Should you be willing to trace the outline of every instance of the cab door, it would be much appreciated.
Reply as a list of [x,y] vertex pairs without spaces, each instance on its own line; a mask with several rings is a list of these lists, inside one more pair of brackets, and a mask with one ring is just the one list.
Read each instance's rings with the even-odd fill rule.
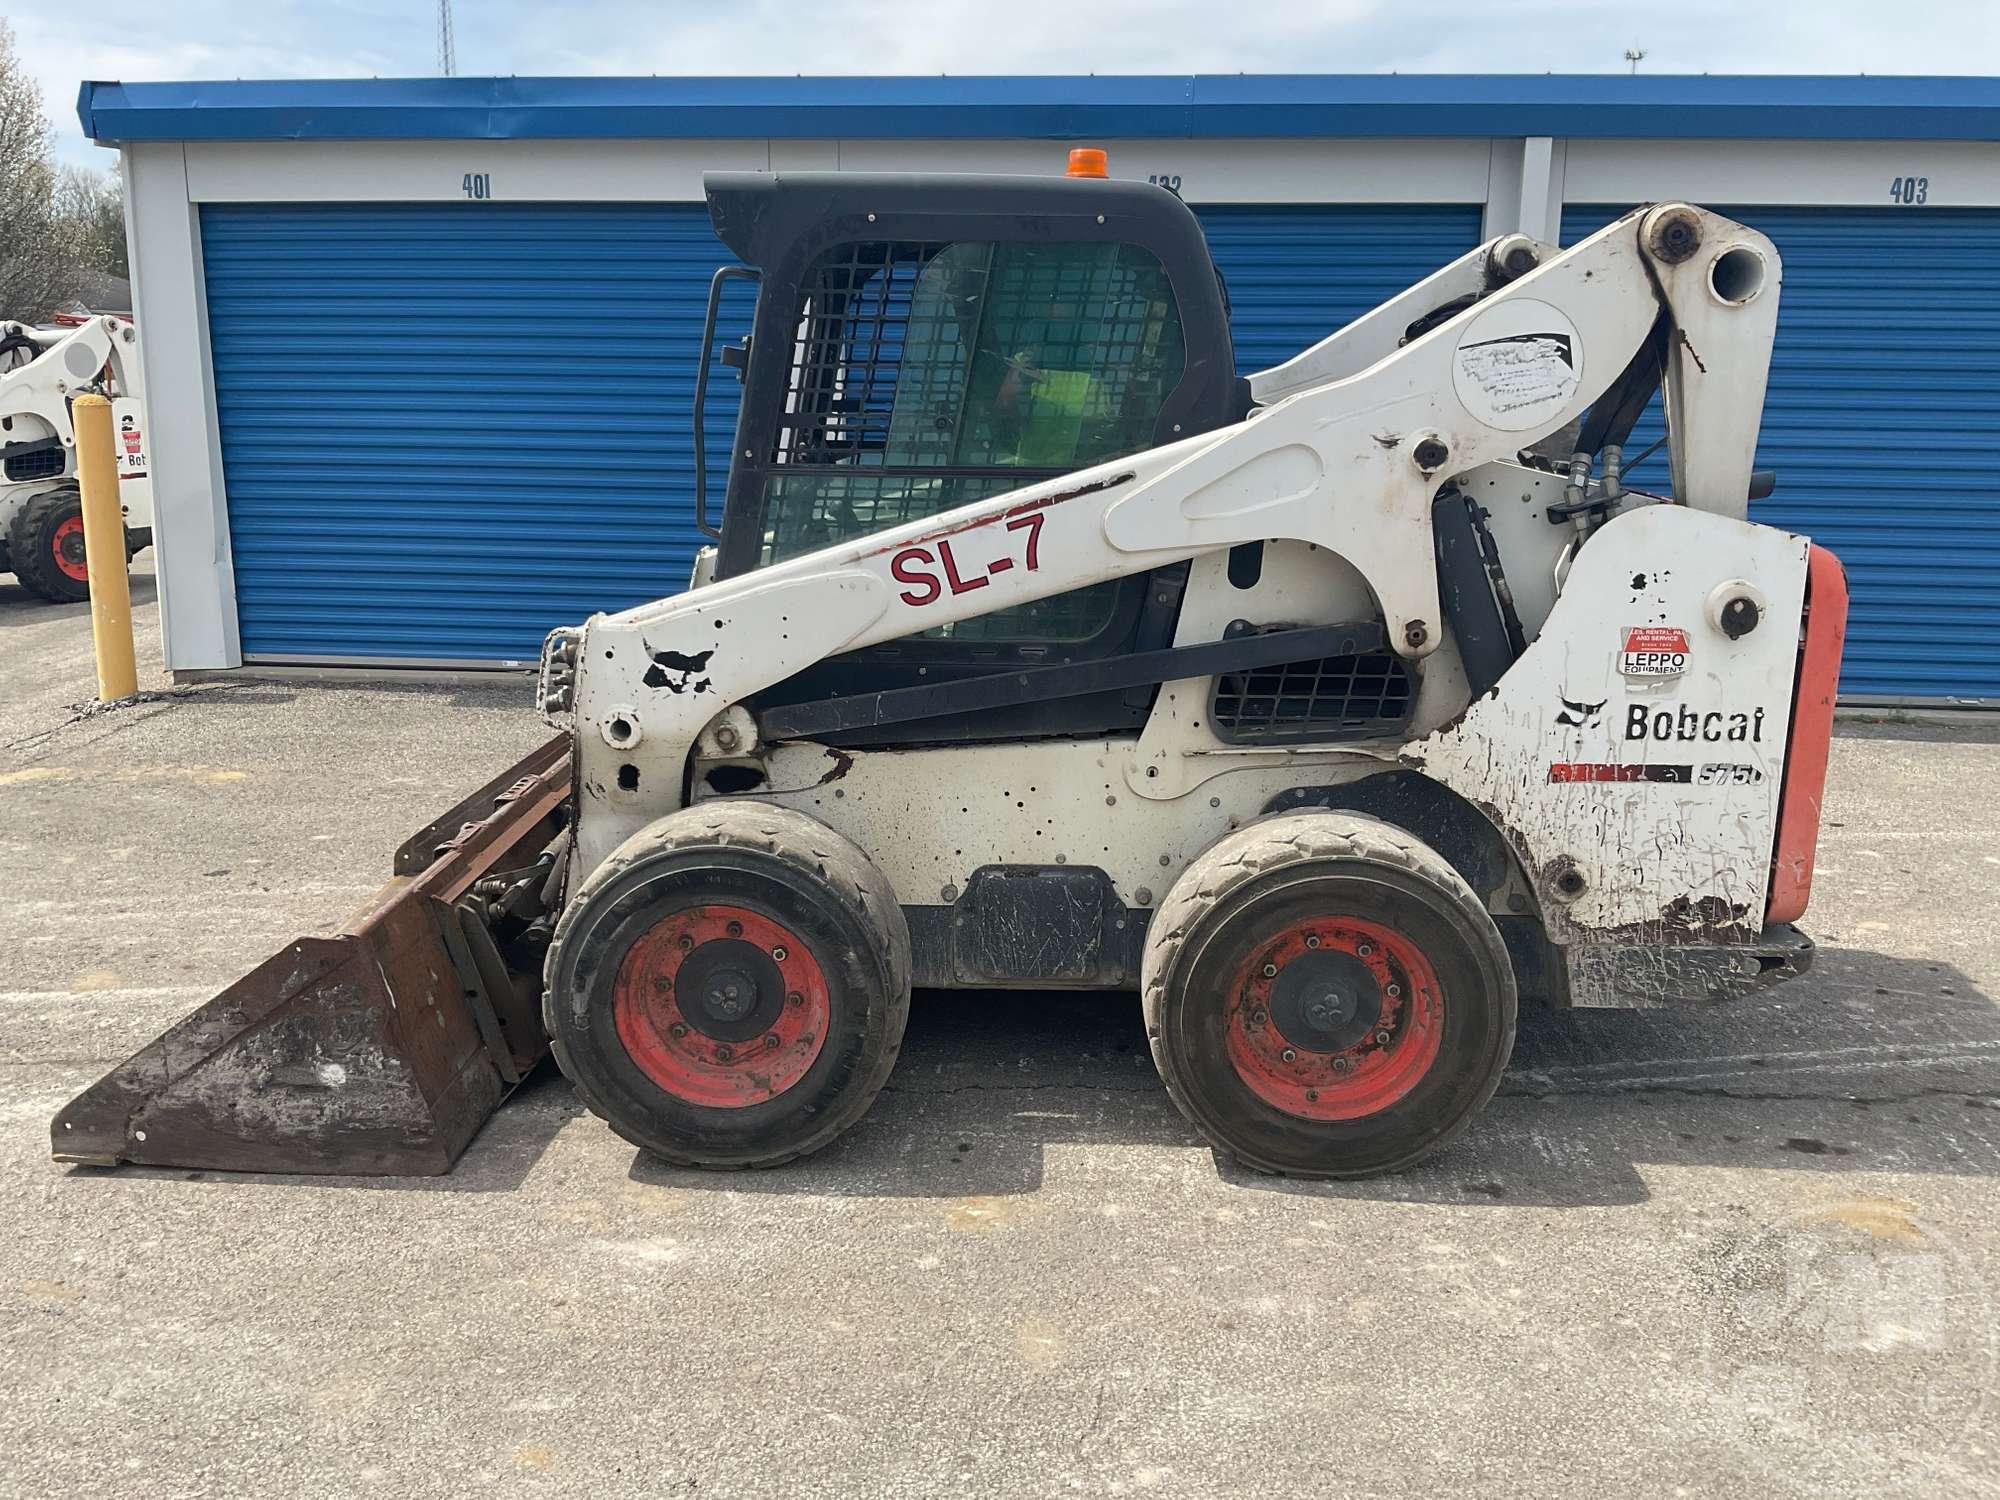
[[[724,578],[1216,427],[1230,417],[1235,384],[1224,316],[1197,222],[1170,194],[1162,204],[1146,204],[1170,230],[1184,268],[1177,278],[1158,244],[1110,230],[1109,215],[981,216],[963,237],[933,217],[930,236],[824,238],[788,272],[764,271],[718,561]],[[1184,563],[980,616],[823,662],[760,697],[760,705],[805,701],[1036,665],[1080,661],[1170,644],[1186,571]],[[852,743],[890,743],[1110,731],[1142,724],[1153,689],[1085,695],[855,733]],[[985,179],[989,183],[1046,189],[1040,179]],[[1190,317],[1188,282],[1200,291]]]

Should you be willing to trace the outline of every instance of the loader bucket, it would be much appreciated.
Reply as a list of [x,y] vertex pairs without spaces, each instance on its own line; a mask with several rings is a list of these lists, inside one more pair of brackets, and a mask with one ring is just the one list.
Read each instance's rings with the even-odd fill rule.
[[308,1174],[437,1174],[446,1173],[488,1116],[547,1050],[539,1013],[541,929],[520,905],[561,877],[551,876],[568,811],[570,764],[567,739],[556,738],[407,841],[395,857],[395,874],[334,937],[295,940],[69,1102],[52,1123],[52,1151],[57,1161]]

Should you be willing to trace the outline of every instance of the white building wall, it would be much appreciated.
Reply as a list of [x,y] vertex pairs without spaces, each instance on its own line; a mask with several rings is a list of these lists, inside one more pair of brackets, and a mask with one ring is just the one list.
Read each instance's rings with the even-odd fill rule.
[[147,426],[152,474],[155,567],[161,602],[165,663],[171,672],[241,665],[233,570],[210,356],[200,234],[181,144],[159,143],[125,148],[123,159],[129,257],[147,395]]

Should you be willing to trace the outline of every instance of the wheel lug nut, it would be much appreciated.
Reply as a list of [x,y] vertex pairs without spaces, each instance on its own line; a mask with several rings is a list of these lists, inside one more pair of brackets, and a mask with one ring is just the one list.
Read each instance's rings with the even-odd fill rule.
[[676,1039],[680,1039],[685,1037],[689,1028],[683,1023],[676,1022],[670,1028],[670,1034]]
[[1376,1032],[1375,1039],[1379,1046],[1387,1046],[1391,1040],[1391,1034],[1387,1029]]
[[1333,1062],[1333,1066],[1336,1072],[1344,1073],[1349,1070],[1350,1064],[1348,1059],[1344,1057],[1336,1057]]
[[1288,1063],[1296,1062],[1296,1053],[1293,1049],[1287,1048],[1282,1051],[1282,1060]]
[[743,931],[742,924],[738,921],[730,921],[727,925],[726,929],[727,935],[733,938],[741,937]]
[[1399,985],[1392,983],[1386,986],[1386,993],[1389,998],[1399,998],[1402,992]]
[[770,1033],[765,1038],[765,1044],[768,1049],[777,1049],[781,1044],[780,1037],[775,1033]]
[[771,950],[773,959],[778,962],[782,962],[786,960],[788,956],[788,951],[784,946],[780,945],[775,947]]
[[1253,1024],[1260,1025],[1264,1024],[1267,1018],[1267,1013],[1262,1010],[1257,1010],[1252,1013],[1251,1019]]
[[1306,1097],[1309,1102],[1318,1100],[1319,1095],[1317,1089],[1308,1089],[1306,1092]]
[[1373,948],[1371,944],[1365,942],[1358,944],[1357,951],[1358,955],[1365,958],[1371,956],[1373,952]]
[[1263,966],[1263,975],[1268,978],[1275,977],[1278,971],[1275,964],[1267,964]]
[[678,940],[678,946],[681,952],[686,952],[691,951],[694,946],[693,939],[689,936],[683,935]]
[[803,997],[801,993],[794,991],[788,993],[786,999],[788,1005],[795,1007],[803,1005]]
[[716,1056],[719,1061],[726,1063],[732,1061],[734,1055],[733,1048],[726,1044],[716,1047]]
[[1305,940],[1306,947],[1310,949],[1317,949],[1320,945],[1320,938],[1316,935],[1308,935]]

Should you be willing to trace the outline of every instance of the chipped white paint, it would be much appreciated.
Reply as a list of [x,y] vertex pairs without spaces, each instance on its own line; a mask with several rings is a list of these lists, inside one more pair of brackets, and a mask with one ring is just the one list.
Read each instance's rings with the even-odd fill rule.
[[[1803,537],[1677,506],[1642,506],[1612,520],[1581,550],[1542,633],[1489,696],[1473,704],[1455,726],[1410,747],[1424,771],[1493,813],[1536,880],[1553,931],[1566,941],[1601,935],[1624,941],[1670,940],[1673,929],[1761,929],[1784,758],[1806,566]],[[1620,672],[1623,631],[1640,625],[1668,625],[1689,632],[1692,660],[1677,679],[1631,678]],[[1717,583],[1746,573],[1759,579],[1771,606],[1760,626],[1735,642],[1704,618],[1704,600]],[[1557,767],[1616,767],[1614,774],[1677,779],[1602,779]],[[1582,881],[1579,895],[1558,887],[1565,870]]]

